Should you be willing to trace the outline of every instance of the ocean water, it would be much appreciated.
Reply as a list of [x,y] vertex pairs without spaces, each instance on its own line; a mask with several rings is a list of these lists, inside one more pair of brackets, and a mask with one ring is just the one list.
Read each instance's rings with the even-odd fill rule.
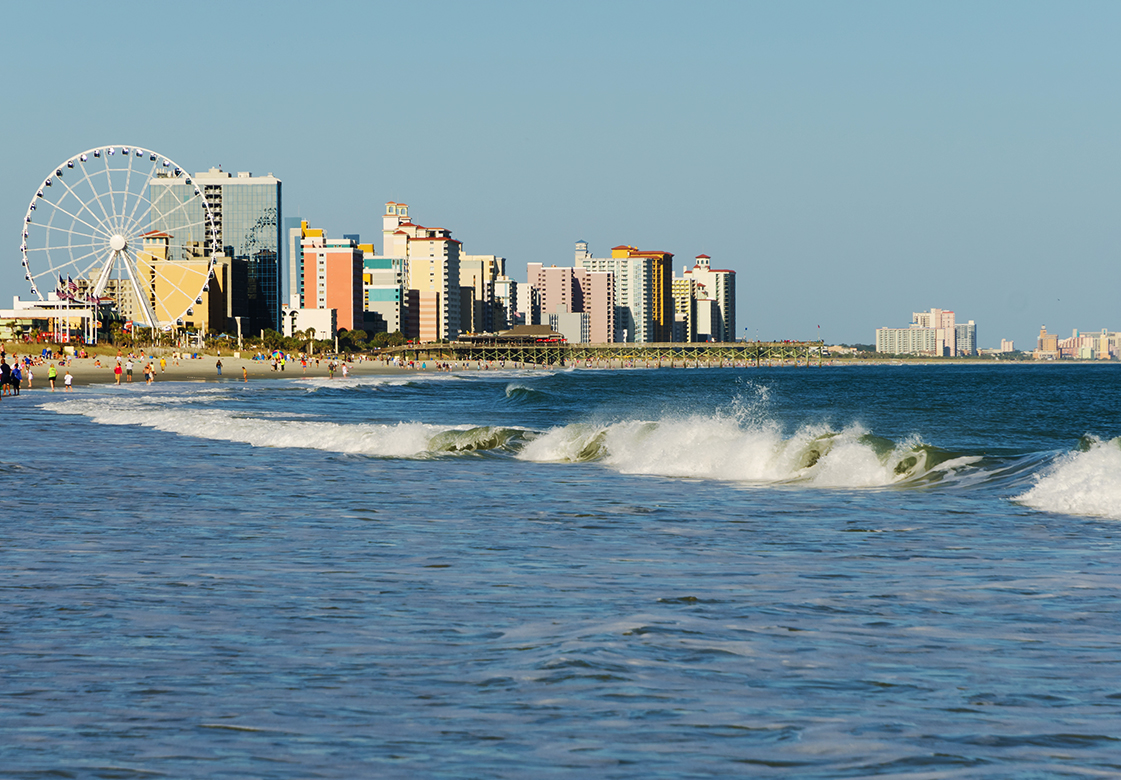
[[36,392],[0,404],[0,776],[7,778],[537,778],[558,777],[1038,778],[1121,776],[1121,367],[989,365],[677,370],[537,370],[305,380],[86,387],[69,394]]

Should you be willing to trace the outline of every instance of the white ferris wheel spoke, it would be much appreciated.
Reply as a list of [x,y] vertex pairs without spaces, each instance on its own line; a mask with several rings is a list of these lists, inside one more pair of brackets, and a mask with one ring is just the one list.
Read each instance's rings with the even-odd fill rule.
[[69,217],[76,222],[84,225],[92,230],[103,233],[106,238],[110,238],[110,234],[80,218],[67,210],[56,204],[41,198],[39,200],[40,204],[48,205]]
[[[130,222],[136,223],[136,211],[141,202],[149,202],[148,212],[151,208],[150,198],[141,196],[137,198],[132,210],[129,215]],[[155,173],[159,166],[158,155],[156,160],[152,161],[152,165],[145,180],[148,184],[150,193],[151,182],[155,179]],[[143,220],[143,216],[139,219]],[[131,176],[131,168],[130,173]]]
[[[81,168],[84,176],[82,180],[89,188],[93,196],[92,200],[96,201],[101,210],[105,221],[109,221],[109,214],[105,209],[103,204],[97,196],[98,191],[93,182],[90,172],[86,170],[85,163],[81,161],[79,156],[78,164]],[[92,209],[89,209],[91,213],[92,215]]]
[[[102,220],[90,209],[88,204],[80,198],[68,182],[66,182],[60,175],[57,179],[77,203],[81,204],[82,208],[77,209],[77,214],[81,215],[83,211],[87,211],[91,219],[102,224]],[[88,182],[88,173],[79,182]]]

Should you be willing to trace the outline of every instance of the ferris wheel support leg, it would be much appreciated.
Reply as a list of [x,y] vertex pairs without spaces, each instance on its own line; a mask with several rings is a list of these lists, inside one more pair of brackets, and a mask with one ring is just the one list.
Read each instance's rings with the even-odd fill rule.
[[100,273],[92,291],[93,298],[99,298],[103,293],[116,258],[117,260],[118,253],[113,253],[113,255],[108,259]]
[[130,257],[125,253],[123,263],[129,278],[137,300],[144,313],[147,320],[147,326],[151,328],[158,328],[158,323],[152,305],[146,294],[143,294]]

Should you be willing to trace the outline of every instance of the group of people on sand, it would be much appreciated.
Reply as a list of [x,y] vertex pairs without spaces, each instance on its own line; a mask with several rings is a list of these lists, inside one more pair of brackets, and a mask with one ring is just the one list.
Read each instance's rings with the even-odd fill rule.
[[[131,383],[133,379],[134,364],[131,352],[126,358],[118,351],[114,368],[115,384],[120,385],[123,377],[127,383]],[[145,383],[149,385],[153,383],[157,372],[153,357],[144,363],[143,370]],[[160,372],[166,371],[167,362],[165,357],[160,357],[158,362]],[[140,357],[144,357],[142,352]]]
[[4,355],[0,359],[0,397],[8,395],[19,395],[23,377],[23,370],[20,365],[19,359],[13,356],[13,365],[9,365],[6,358],[8,356]]
[[[19,396],[25,376],[29,390],[33,387],[33,362],[26,356],[21,363],[17,355],[12,355],[12,363],[9,364],[7,354],[0,350],[0,396]],[[60,366],[65,367],[65,374],[63,378],[63,390],[72,390],[73,376],[63,362],[47,362],[47,379],[51,390],[55,391],[59,376],[58,371]]]

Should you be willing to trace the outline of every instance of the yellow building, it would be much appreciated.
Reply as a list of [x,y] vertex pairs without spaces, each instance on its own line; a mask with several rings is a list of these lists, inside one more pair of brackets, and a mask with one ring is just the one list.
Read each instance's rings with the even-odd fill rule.
[[143,236],[143,247],[137,254],[137,266],[142,288],[148,291],[150,304],[158,322],[208,332],[223,331],[226,327],[228,314],[231,310],[231,260],[222,254],[215,257],[214,277],[210,277],[210,260],[197,242],[188,243],[186,257],[169,260],[168,254],[171,235],[153,230]]
[[1048,334],[1045,326],[1042,326],[1037,342],[1037,347],[1033,354],[1033,358],[1037,360],[1058,360],[1060,357],[1060,352],[1058,344],[1058,334]]

